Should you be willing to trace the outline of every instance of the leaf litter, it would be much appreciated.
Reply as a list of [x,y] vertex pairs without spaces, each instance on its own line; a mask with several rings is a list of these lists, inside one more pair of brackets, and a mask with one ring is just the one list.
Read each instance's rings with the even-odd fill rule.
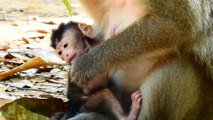
[[[65,112],[69,110],[66,96],[67,74],[69,67],[54,51],[50,46],[50,36],[52,29],[56,28],[61,22],[68,22],[70,19],[66,9],[62,2],[57,0],[41,0],[33,1],[29,0],[23,1],[0,0],[0,5],[0,75],[0,120],[39,120],[37,119],[48,120],[55,112]],[[73,19],[84,22],[91,23],[85,16],[74,10],[74,14]],[[15,4],[11,4],[12,1]],[[48,8],[46,5],[48,2]],[[56,5],[58,9],[55,9]],[[61,13],[57,11],[62,11]]]

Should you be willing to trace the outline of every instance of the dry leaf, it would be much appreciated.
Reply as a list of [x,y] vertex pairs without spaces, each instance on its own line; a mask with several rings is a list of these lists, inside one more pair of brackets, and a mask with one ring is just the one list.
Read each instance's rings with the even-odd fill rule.
[[9,59],[15,58],[12,54],[8,53],[4,56],[4,58]]
[[30,30],[26,32],[36,32],[46,34],[49,32],[45,30],[39,30],[41,29],[37,30]]
[[6,51],[10,48],[6,46],[1,46],[0,44],[0,51]]
[[61,81],[63,80],[59,81],[60,80],[47,79],[46,81],[53,83],[61,84],[66,85],[68,83],[65,81]]
[[43,66],[49,66],[57,64],[52,62],[46,61],[43,59],[39,57],[34,57],[34,58],[23,64],[9,71],[8,71],[1,73],[0,74],[0,80],[2,80],[18,72],[20,72],[31,68],[35,68]]
[[37,32],[45,34],[49,33],[48,32],[44,30],[37,30]]
[[65,64],[67,63],[60,58],[62,57],[59,57],[59,56],[56,52],[44,50],[45,49],[32,49],[32,53],[35,57],[36,56],[40,57],[47,61],[51,61],[59,64]]
[[42,39],[46,36],[42,35],[39,35],[41,36],[33,36],[29,38],[32,39],[36,39],[37,38]]
[[19,118],[18,120],[49,120],[49,116],[50,118],[54,113],[61,112],[66,112],[71,111],[67,102],[64,102],[60,99],[55,98],[51,97],[52,98],[44,99],[26,98],[22,98],[14,101],[10,103],[6,104],[2,107],[1,106],[0,111],[4,117],[8,120],[17,120],[17,118]]
[[52,25],[55,25],[56,23],[52,21],[45,21],[41,23]]
[[29,40],[26,38],[22,37],[22,41],[23,41],[28,44],[29,44]]
[[30,58],[29,57],[25,57],[27,56],[23,54],[25,53],[9,53],[16,58],[20,59],[21,61],[21,62],[30,60]]
[[11,100],[15,100],[19,97],[16,96],[12,96],[14,95],[11,96],[10,94],[5,93],[1,93],[0,96],[1,99],[5,99],[9,100],[13,101]]
[[32,88],[34,84],[31,82],[27,80],[21,80],[17,81],[18,80],[11,82],[13,83],[8,83],[9,85],[17,88]]
[[0,56],[0,62],[7,63],[7,60],[5,58],[1,58]]
[[7,90],[10,86],[9,85],[7,86],[3,86],[5,87],[0,88],[0,93],[4,93],[6,89]]

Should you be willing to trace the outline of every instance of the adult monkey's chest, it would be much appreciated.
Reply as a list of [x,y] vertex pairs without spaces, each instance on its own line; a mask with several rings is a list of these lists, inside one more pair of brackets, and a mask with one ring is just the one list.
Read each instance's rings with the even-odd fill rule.
[[105,39],[106,40],[117,34],[121,32],[126,28],[136,21],[140,18],[147,15],[149,11],[148,8],[148,4],[144,2],[146,1],[144,0],[115,0],[113,4],[114,5],[111,5],[104,19],[105,19],[107,20],[104,20],[105,36],[104,35]]

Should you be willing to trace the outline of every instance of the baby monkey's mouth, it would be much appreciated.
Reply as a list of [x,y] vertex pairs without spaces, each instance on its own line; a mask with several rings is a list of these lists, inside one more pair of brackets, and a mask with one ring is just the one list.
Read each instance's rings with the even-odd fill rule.
[[77,59],[79,59],[82,55],[83,57],[83,54],[87,53],[90,49],[90,47],[87,47],[84,51],[78,54],[79,53],[76,53],[69,59],[69,63],[70,61],[72,65]]
[[66,62],[71,63],[72,63],[72,62],[75,58],[77,54],[76,52],[75,54],[71,55],[73,56],[69,58],[71,59],[66,60]]

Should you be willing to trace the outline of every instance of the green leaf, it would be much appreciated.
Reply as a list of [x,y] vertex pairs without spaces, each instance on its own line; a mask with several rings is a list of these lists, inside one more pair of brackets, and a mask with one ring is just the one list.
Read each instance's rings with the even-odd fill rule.
[[61,99],[53,98],[44,99],[28,98],[22,98],[13,102],[5,104],[5,105],[0,108],[0,120],[2,116],[3,117],[7,120],[50,120],[50,117],[55,113],[62,112],[66,112],[70,111],[70,109],[68,103],[64,103]]
[[71,7],[68,1],[69,0],[62,0],[62,1],[66,7],[69,12],[70,16],[74,15],[73,14],[72,8]]

